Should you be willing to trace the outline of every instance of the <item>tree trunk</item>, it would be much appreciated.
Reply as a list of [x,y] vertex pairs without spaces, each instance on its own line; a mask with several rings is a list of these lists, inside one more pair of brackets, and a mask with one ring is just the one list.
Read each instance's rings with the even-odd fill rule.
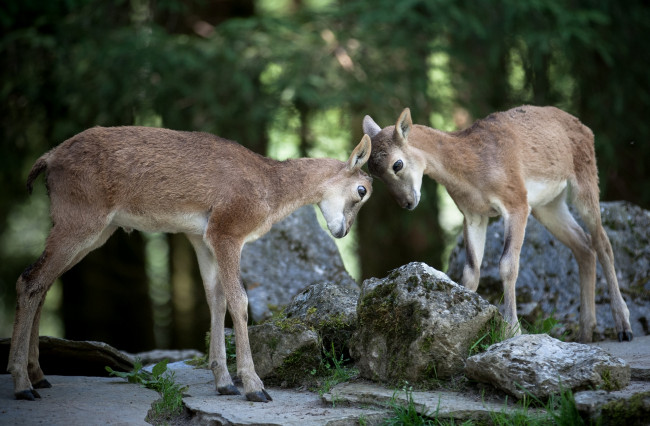
[[147,275],[145,269],[144,243],[141,234],[137,232],[126,234],[118,230],[103,246],[87,255],[82,261],[61,277],[63,284],[62,315],[65,328],[65,338],[73,340],[93,340],[107,343],[118,349],[130,352],[137,352],[153,349],[155,345],[154,340],[151,301],[149,296]]

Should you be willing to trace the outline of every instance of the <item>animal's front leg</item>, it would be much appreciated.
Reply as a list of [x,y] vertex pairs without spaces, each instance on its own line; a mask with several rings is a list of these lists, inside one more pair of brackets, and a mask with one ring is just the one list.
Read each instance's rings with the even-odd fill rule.
[[226,298],[221,284],[217,281],[213,295],[208,295],[211,314],[211,325],[209,363],[215,379],[216,388],[219,393],[223,395],[240,395],[239,391],[233,383],[227,367],[227,359],[225,345],[225,336],[224,327],[226,308]]
[[255,371],[249,342],[247,326],[248,316],[248,301],[246,292],[240,280],[240,255],[243,244],[222,237],[215,248],[215,252],[219,266],[219,276],[226,296],[228,309],[234,324],[236,343],[236,351],[238,376],[242,380],[246,397],[249,401],[268,402],[273,400],[265,390],[263,383]]
[[479,285],[480,271],[480,266],[483,258],[488,221],[488,217],[468,213],[464,213],[463,227],[466,255],[466,261],[463,273],[462,282],[463,286],[472,291],[476,291]]
[[209,364],[214,376],[217,390],[220,394],[236,395],[240,394],[239,390],[235,387],[228,371],[225,347],[224,325],[226,309],[226,298],[221,284],[218,280],[218,266],[213,253],[200,236],[187,235],[196,252],[200,270],[211,315],[211,329],[209,353]]
[[520,255],[521,248],[523,244],[526,224],[528,215],[528,210],[523,208],[518,210],[504,213],[505,236],[504,245],[504,250],[500,262],[500,274],[502,279],[504,291],[504,317],[510,326],[513,335],[521,335],[521,329],[517,315],[515,286],[518,275]]

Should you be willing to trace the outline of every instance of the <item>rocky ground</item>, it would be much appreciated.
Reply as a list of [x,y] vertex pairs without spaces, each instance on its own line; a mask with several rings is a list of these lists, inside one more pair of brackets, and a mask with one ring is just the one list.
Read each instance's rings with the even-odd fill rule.
[[[315,392],[276,388],[267,388],[274,401],[266,404],[252,403],[239,396],[218,396],[215,392],[211,373],[206,370],[194,369],[181,363],[169,365],[175,371],[176,381],[189,387],[183,400],[188,415],[177,420],[182,424],[218,425],[222,424],[317,425],[375,424],[392,415],[390,402],[394,396],[405,404],[406,393],[365,381],[354,381],[340,384],[321,397]],[[118,378],[67,376],[48,376],[53,388],[38,390],[43,398],[34,402],[13,400],[12,379],[9,375],[0,375],[0,424],[22,425],[45,424],[51,425],[146,424],[145,417],[152,404],[158,397],[157,393]],[[612,354],[627,361],[632,367],[632,381],[625,390],[616,392],[596,391],[577,392],[575,396],[579,406],[585,412],[597,412],[599,407],[613,399],[628,401],[635,395],[641,395],[646,415],[650,410],[650,336],[640,336],[631,343],[601,342],[597,344]],[[460,419],[483,418],[489,410],[500,411],[509,407],[498,393],[444,390],[432,392],[412,392],[415,407],[421,412],[436,413],[441,417]]]
[[[501,289],[497,271],[501,240],[497,222],[487,232],[498,247],[487,248],[479,294],[466,292],[442,273],[417,262],[391,271],[387,277],[365,280],[359,288],[346,273],[333,241],[324,234],[324,248],[306,244],[319,238],[301,238],[287,229],[296,229],[301,223],[314,232],[323,234],[311,208],[291,218],[258,242],[260,251],[247,256],[254,264],[242,264],[242,277],[248,288],[251,310],[257,323],[268,316],[269,305],[286,307],[284,314],[249,329],[256,369],[274,400],[267,404],[247,402],[242,396],[220,396],[215,393],[212,373],[180,363],[170,364],[177,383],[187,387],[183,401],[185,413],[170,424],[241,424],[324,425],[377,424],[394,414],[393,404],[412,404],[420,413],[458,420],[486,418],[490,412],[516,409],[506,402],[505,393],[517,394],[504,383],[475,376],[488,384],[443,383],[438,391],[407,391],[378,383],[408,383],[430,389],[431,381],[472,375],[465,368],[468,355],[498,321],[497,307],[481,301],[480,294],[498,305]],[[627,302],[635,338],[633,342],[606,341],[593,344],[628,363],[617,374],[610,366],[621,363],[605,354],[604,364],[587,366],[581,360],[564,363],[578,367],[577,376],[587,373],[587,378],[573,387],[576,403],[583,416],[605,419],[602,424],[645,425],[650,417],[650,339],[647,314],[650,303],[650,282],[648,278],[650,213],[624,203],[603,203],[603,220],[615,250],[621,291]],[[134,359],[100,342],[72,342],[40,337],[40,361],[53,388],[38,390],[42,398],[34,402],[14,400],[12,377],[0,374],[0,424],[92,425],[97,424],[146,424],[145,419],[158,393],[118,378],[94,377],[105,373],[104,366],[130,372]],[[517,290],[520,317],[532,324],[538,319],[553,319],[562,326],[550,329],[557,335],[576,337],[578,288],[576,267],[573,257],[531,220],[527,229]],[[297,371],[304,374],[323,361],[322,348],[353,358],[361,378],[338,384],[324,395],[303,389],[274,387],[272,383],[300,384],[287,381]],[[560,352],[562,343],[553,339],[542,347],[538,336],[523,355],[513,356],[520,343],[497,359],[512,362],[503,370],[521,373],[509,381],[520,383],[544,377],[534,355]],[[595,333],[595,340],[616,338],[604,282],[598,278],[596,303],[599,327]],[[461,244],[451,257],[449,274],[457,278],[464,262]],[[557,379],[561,362],[548,357],[546,372]],[[10,339],[0,339],[0,365],[6,365]],[[474,371],[485,371],[500,363],[488,361]],[[308,276],[286,276],[286,270],[309,272]],[[280,267],[271,274],[269,265],[257,262],[262,258]],[[529,393],[539,389],[540,382],[530,381]],[[302,263],[287,265],[283,259],[299,259]],[[149,359],[154,364],[167,354]],[[591,350],[577,347],[575,354]],[[296,288],[284,288],[282,284],[291,283]]]

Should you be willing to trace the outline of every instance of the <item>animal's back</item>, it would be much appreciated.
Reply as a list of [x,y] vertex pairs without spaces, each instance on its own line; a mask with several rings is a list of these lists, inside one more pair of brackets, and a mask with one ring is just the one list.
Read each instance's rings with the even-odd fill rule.
[[577,173],[576,167],[595,168],[595,164],[590,160],[594,158],[593,133],[575,117],[555,107],[540,107],[525,105],[502,112],[494,113],[474,123],[472,132],[478,135],[488,133],[490,137],[484,139],[491,140],[505,150],[511,153],[508,157],[509,161],[517,161],[526,177],[537,179],[570,179]]
[[116,207],[141,210],[154,209],[200,209],[224,200],[235,183],[246,185],[247,181],[261,179],[254,174],[262,169],[267,160],[238,144],[207,133],[175,131],[164,128],[128,127],[91,128],[67,140],[47,154],[48,187],[52,196],[73,198],[81,202],[99,203],[109,209]]

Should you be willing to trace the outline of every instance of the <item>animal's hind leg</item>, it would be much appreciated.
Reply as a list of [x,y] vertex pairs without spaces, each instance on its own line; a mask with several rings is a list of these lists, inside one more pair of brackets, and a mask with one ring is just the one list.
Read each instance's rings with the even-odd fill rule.
[[595,302],[596,255],[591,246],[590,239],[576,222],[568,209],[565,200],[565,193],[562,193],[557,199],[545,206],[537,207],[532,211],[533,216],[541,223],[557,238],[573,252],[579,267],[580,283],[580,322],[579,341],[584,342],[591,342],[593,337],[593,331],[596,325]]
[[[17,294],[17,300],[15,317],[7,369],[12,375],[14,382],[14,390],[16,399],[23,399],[34,400],[35,397],[40,397],[33,389],[28,372],[28,357],[34,353],[30,349],[30,343],[33,324],[39,305],[44,298],[47,288],[35,292],[30,289],[30,282],[25,278],[30,274],[31,270],[27,269],[19,278],[16,286]],[[41,255],[41,259],[45,258]]]
[[615,271],[613,251],[609,240],[602,226],[599,199],[598,172],[596,166],[594,147],[594,137],[592,131],[583,125],[574,128],[575,133],[572,138],[575,158],[581,158],[581,161],[574,161],[575,176],[570,183],[573,190],[573,201],[581,216],[591,236],[592,247],[596,252],[609,288],[610,302],[616,329],[618,333],[619,340],[632,340],[633,336],[629,320],[629,311],[621,295]]
[[43,253],[37,262],[25,270],[16,283],[17,297],[17,304],[9,358],[8,369],[14,380],[15,398],[32,400],[39,396],[34,387],[49,387],[49,383],[45,378],[38,361],[38,330],[41,311],[47,292],[56,278],[83,258],[88,252],[104,243],[115,229],[100,223],[93,226],[80,227],[78,224],[72,227],[55,226],[50,233]]
[[[39,347],[38,343],[39,335],[39,326],[42,309],[46,297],[43,295],[37,309],[31,330],[30,339],[28,359],[28,377],[34,389],[50,388],[51,385],[44,375],[39,362]],[[31,392],[35,393],[37,392],[33,391]]]
[[602,268],[603,273],[607,282],[610,298],[610,305],[619,341],[627,340],[632,341],[633,335],[629,319],[629,311],[625,302],[621,294],[615,270],[614,261],[614,256],[610,241],[602,225],[599,204],[593,206],[576,204],[586,225],[591,235],[592,246],[595,250]]

